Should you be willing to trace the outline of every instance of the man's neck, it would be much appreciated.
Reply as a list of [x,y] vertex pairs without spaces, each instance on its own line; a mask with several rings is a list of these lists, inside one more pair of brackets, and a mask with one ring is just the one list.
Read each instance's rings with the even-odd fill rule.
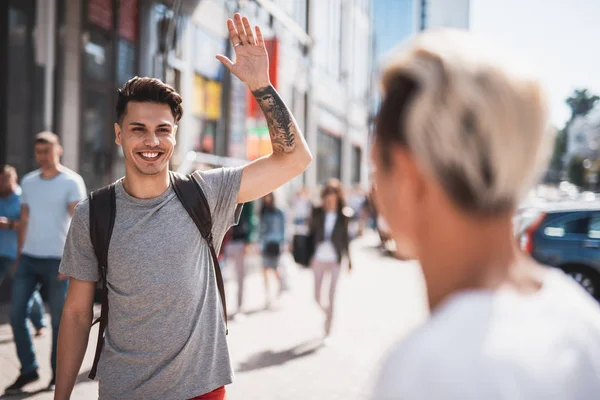
[[122,182],[124,188],[128,194],[136,198],[143,199],[148,199],[157,197],[164,193],[169,187],[170,183],[168,170],[166,167],[165,170],[155,175],[143,175],[131,172],[127,172]]
[[485,219],[468,219],[458,220],[451,218],[434,228],[429,229],[427,233],[431,240],[426,249],[421,249],[421,262],[427,283],[430,306],[433,310],[451,294],[464,290],[495,290],[507,287],[519,292],[536,292],[541,286],[542,268],[521,253],[514,237],[511,216],[507,215],[502,217]]
[[53,178],[58,175],[61,171],[61,166],[62,165],[58,164],[54,166],[49,168],[42,168],[41,171],[41,177],[45,179],[49,179]]

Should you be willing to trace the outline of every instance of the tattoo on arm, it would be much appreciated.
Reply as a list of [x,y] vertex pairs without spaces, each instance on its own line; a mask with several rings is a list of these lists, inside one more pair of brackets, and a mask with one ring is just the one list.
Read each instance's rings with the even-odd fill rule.
[[268,124],[273,149],[274,153],[288,153],[294,151],[296,144],[296,136],[298,133],[298,129],[294,120],[290,112],[277,92],[272,86],[268,86],[252,92],[264,113]]

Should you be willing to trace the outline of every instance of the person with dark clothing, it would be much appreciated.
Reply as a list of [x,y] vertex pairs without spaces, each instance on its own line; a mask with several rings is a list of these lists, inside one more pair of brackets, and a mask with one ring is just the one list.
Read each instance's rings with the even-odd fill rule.
[[246,266],[245,257],[248,252],[249,247],[254,240],[254,236],[256,228],[256,218],[254,210],[254,202],[245,203],[241,213],[239,223],[230,230],[230,240],[227,245],[225,253],[227,259],[235,265],[238,291],[237,302],[237,308],[236,312],[238,313],[242,310],[244,290],[244,282],[246,274]]
[[[341,187],[338,180],[330,180],[322,191],[322,206],[317,208],[313,209],[310,226],[311,234],[315,247],[315,252],[311,259],[311,266],[314,272],[315,282],[315,298],[326,316],[324,329],[326,338],[330,334],[333,316],[335,293],[339,276],[341,271],[341,263],[344,256],[348,257],[348,268],[352,269],[349,254],[349,241],[348,224],[353,215],[350,208],[346,207]],[[321,292],[323,279],[326,274],[330,274],[329,302],[326,308],[321,301]]]
[[269,277],[269,271],[272,271],[279,283],[279,293],[281,294],[283,287],[282,278],[278,270],[280,258],[285,240],[285,225],[286,223],[285,216],[282,210],[276,207],[273,192],[264,197],[260,215],[260,233],[261,251],[263,262],[263,269],[265,285],[266,303],[268,308],[270,304]]

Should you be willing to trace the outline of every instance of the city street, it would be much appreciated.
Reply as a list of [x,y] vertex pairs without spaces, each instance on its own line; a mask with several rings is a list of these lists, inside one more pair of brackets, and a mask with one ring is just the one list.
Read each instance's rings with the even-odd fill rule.
[[[319,399],[368,399],[380,362],[391,345],[421,321],[426,316],[425,299],[421,273],[416,263],[397,261],[382,257],[376,247],[377,237],[370,235],[353,243],[352,251],[354,271],[343,274],[338,288],[335,320],[331,340],[323,346],[322,335],[324,319],[313,300],[313,284],[311,270],[287,268],[290,289],[267,310],[265,304],[262,275],[258,267],[256,256],[252,257],[253,270],[247,281],[246,314],[232,319],[229,328],[229,340],[236,376],[235,383],[228,387],[228,399],[233,400],[271,399],[294,400]],[[19,365],[8,320],[8,308],[5,304],[0,310],[0,387],[4,388],[16,377]],[[6,398],[51,399],[52,393],[38,391],[48,383],[50,378],[49,362],[50,336],[50,332],[43,338],[34,341],[41,366],[41,381],[26,388],[30,393]],[[97,384],[88,380],[87,376],[92,360],[96,334],[94,329],[82,371],[72,399],[88,399],[97,397]],[[228,302],[233,303],[236,296],[236,286],[231,282],[228,288]]]

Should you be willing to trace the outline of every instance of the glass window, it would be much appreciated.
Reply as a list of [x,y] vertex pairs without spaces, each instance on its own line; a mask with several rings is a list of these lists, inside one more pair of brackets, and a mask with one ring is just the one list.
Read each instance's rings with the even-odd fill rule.
[[593,239],[600,239],[600,213],[595,213],[590,219],[588,231],[588,236]]
[[319,129],[318,135],[317,154],[317,167],[318,183],[324,183],[331,178],[341,178],[340,170],[341,158],[341,142],[340,138],[335,137]]
[[135,44],[124,39],[120,39],[118,45],[118,53],[117,72],[118,86],[122,85],[127,81],[136,75],[135,73],[136,69],[136,48]]
[[92,90],[88,90],[84,92],[83,119],[83,127],[81,148],[80,173],[84,179],[88,188],[93,189],[103,186],[105,183],[105,176],[108,167],[109,139],[112,138],[111,126],[109,114],[109,101],[108,94],[104,92]]
[[578,218],[567,218],[559,219],[555,222],[551,223],[544,228],[544,235],[551,237],[564,237],[570,234],[581,234],[585,235],[588,234],[589,217],[580,217]]
[[86,35],[84,41],[84,77],[100,82],[105,82],[110,79],[111,69],[111,39],[109,34],[95,27],[90,27],[89,31]]
[[[6,102],[6,109],[0,110],[0,112],[6,113],[6,124],[5,128],[6,148],[0,150],[2,152],[6,151],[6,162],[14,166],[20,176],[29,171],[34,164],[32,152],[32,122],[33,118],[31,106],[33,101],[32,92],[35,84],[32,79],[33,61],[31,51],[31,38],[30,33],[32,18],[27,12],[18,8],[10,7],[8,11],[8,56],[4,62],[7,69],[7,93],[10,93],[10,100]],[[43,98],[43,85],[35,88],[37,96]]]

